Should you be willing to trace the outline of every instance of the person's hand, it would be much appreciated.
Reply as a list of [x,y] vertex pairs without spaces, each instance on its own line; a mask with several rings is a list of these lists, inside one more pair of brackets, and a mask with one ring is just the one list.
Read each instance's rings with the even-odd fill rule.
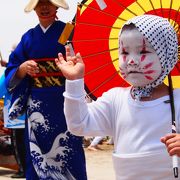
[[17,74],[17,77],[21,78],[25,77],[26,73],[27,74],[31,76],[35,76],[37,72],[38,74],[39,72],[39,68],[37,63],[33,60],[28,60],[21,64],[18,70],[16,76]]
[[2,67],[6,67],[7,66],[7,62],[5,60],[1,59],[0,63]]
[[31,76],[33,76],[37,74],[35,73],[39,73],[39,69],[37,63],[33,60],[29,60],[23,63],[25,64],[22,66],[25,66],[26,73]]
[[65,77],[66,79],[71,80],[80,79],[84,77],[85,66],[84,64],[81,56],[80,53],[78,53],[74,56],[72,57],[70,54],[70,49],[67,45],[66,47],[66,62],[64,59],[62,54],[60,53],[58,54],[58,58],[55,59],[55,62],[57,66],[61,71]]
[[170,156],[177,155],[179,158],[180,156],[180,134],[177,134],[173,133],[171,134],[165,135],[165,136],[161,138],[161,142],[165,144],[168,152]]

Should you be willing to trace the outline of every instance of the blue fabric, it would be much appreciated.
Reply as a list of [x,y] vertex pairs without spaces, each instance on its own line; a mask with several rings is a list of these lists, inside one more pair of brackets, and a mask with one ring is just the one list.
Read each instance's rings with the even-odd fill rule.
[[25,127],[26,129],[27,155],[27,167],[26,180],[36,180],[37,178],[47,180],[85,180],[87,179],[84,153],[82,145],[82,137],[78,137],[71,134],[67,131],[67,127],[63,110],[63,103],[64,101],[63,94],[65,86],[57,86],[37,88],[32,86],[32,79],[27,76],[18,84],[14,87],[10,87],[11,80],[19,65],[27,60],[40,59],[56,58],[59,52],[65,54],[65,50],[64,46],[58,43],[58,39],[64,28],[65,24],[57,20],[44,34],[39,25],[25,33],[17,47],[10,56],[8,65],[6,71],[6,82],[8,89],[12,94],[12,104],[15,104],[16,113],[13,115],[17,115],[23,111],[23,106],[26,109],[28,120]]
[[5,74],[3,74],[0,78],[0,98],[3,98],[4,96],[4,126],[7,128],[24,128],[24,123],[26,116],[27,115],[23,114],[17,118],[13,120],[9,119],[8,115],[9,107],[10,109],[10,104],[12,96],[9,93],[6,87],[5,82]]
[[9,116],[9,111],[12,97],[10,93],[9,95],[8,91],[5,95],[4,102],[4,127],[12,129],[24,128],[25,126],[26,113],[20,114],[22,115],[16,116],[18,117],[14,119],[10,119]]
[[7,89],[5,83],[5,74],[3,74],[0,78],[0,98],[1,98],[7,93]]

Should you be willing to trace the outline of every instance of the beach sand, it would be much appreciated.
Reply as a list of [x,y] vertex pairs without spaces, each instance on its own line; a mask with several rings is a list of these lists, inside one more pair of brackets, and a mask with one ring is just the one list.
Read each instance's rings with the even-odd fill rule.
[[[86,160],[87,168],[88,180],[115,180],[114,172],[113,168],[112,159],[112,153],[113,147],[112,145],[108,145],[104,143],[101,145],[98,146],[102,149],[101,150],[95,151],[91,151],[86,148],[84,148],[85,150]],[[12,180],[11,175],[16,171],[10,170],[12,169],[2,168],[0,166],[0,180]]]

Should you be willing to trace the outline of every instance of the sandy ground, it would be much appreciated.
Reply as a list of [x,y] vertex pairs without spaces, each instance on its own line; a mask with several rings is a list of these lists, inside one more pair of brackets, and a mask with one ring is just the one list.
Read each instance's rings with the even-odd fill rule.
[[90,151],[85,148],[86,160],[87,168],[88,180],[115,180],[115,178],[112,161],[112,153],[113,147],[114,146],[110,145],[103,144],[98,146],[102,149],[101,150],[95,151]]
[[[112,162],[112,154],[113,146],[111,145],[110,145],[103,144],[98,146],[102,149],[101,150],[95,151],[90,151],[85,148],[86,160],[87,168],[88,180],[113,180],[115,179],[113,167]],[[4,168],[0,168],[0,180],[12,180],[11,175],[15,172],[12,170]]]

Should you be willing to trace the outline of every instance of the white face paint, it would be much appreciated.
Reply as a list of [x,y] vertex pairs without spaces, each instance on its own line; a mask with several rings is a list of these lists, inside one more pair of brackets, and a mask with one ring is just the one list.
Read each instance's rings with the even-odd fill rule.
[[155,51],[150,44],[136,28],[130,30],[129,29],[125,29],[122,33],[120,37],[119,44],[119,56],[120,72],[122,77],[128,82],[135,87],[143,87],[148,84],[156,80],[160,75],[162,71],[160,62],[158,57]]

